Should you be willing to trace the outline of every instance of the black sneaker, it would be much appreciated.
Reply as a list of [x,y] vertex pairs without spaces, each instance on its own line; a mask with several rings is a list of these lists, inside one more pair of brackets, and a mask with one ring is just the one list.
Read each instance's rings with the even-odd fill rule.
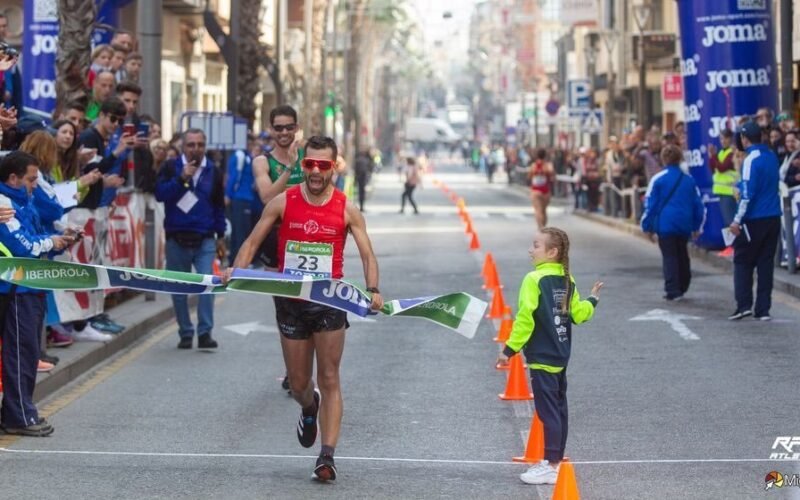
[[290,386],[288,376],[288,374],[286,374],[281,384],[282,389],[283,389],[290,392]]
[[212,338],[210,333],[206,334],[198,336],[198,349],[214,349],[218,347],[218,343]]
[[193,342],[193,338],[191,337],[182,337],[179,342],[177,346],[180,349],[191,349],[192,347]]
[[315,469],[312,475],[312,478],[323,482],[332,481],[336,480],[337,473],[333,457],[329,455],[320,455],[317,460]]
[[751,310],[748,310],[744,311],[737,311],[728,317],[728,320],[735,321],[752,315],[752,311]]
[[771,321],[772,319],[770,315],[769,314],[766,314],[758,316],[754,315],[753,317],[755,320],[764,321]]
[[681,301],[685,298],[684,297],[681,293],[681,295],[673,296],[667,294],[663,296],[663,300],[664,299],[668,301],[672,301],[676,302]]
[[297,427],[297,437],[302,447],[309,448],[314,445],[318,431],[317,416],[319,412],[320,402],[320,393],[316,388],[314,391],[314,399],[315,407],[314,415],[308,416],[303,415],[302,411]]
[[56,356],[49,355],[45,353],[41,353],[39,357],[40,360],[45,361],[54,365],[57,365],[59,362],[59,358]]

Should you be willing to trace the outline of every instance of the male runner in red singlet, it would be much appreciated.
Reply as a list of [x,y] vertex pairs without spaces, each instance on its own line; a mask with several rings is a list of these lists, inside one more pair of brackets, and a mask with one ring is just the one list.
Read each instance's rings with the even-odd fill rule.
[[[338,279],[343,277],[343,252],[348,231],[353,236],[362,260],[368,292],[372,293],[372,310],[379,310],[384,304],[378,288],[378,266],[361,212],[331,183],[338,150],[332,138],[316,136],[307,141],[302,165],[306,181],[279,194],[265,207],[261,218],[241,248],[234,263],[233,268],[247,268],[261,243],[275,224],[280,221],[278,240],[278,265],[281,272],[295,274],[307,274]],[[339,368],[343,351],[347,322],[346,313],[329,307],[300,300],[276,297],[276,311],[283,353],[288,372],[292,395],[303,409],[297,428],[297,435],[301,445],[308,448],[314,445],[317,433],[317,415],[321,414],[322,448],[312,477],[322,481],[334,480],[336,476],[333,454],[339,436],[343,407],[340,389]],[[317,360],[317,391],[312,380],[314,352]],[[229,279],[233,269],[227,269],[224,281]]]

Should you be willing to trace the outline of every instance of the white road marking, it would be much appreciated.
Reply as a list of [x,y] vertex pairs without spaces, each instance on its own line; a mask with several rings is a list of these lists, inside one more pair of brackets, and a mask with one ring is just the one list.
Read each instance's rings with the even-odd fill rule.
[[[258,454],[216,453],[184,453],[150,452],[103,451],[83,450],[35,450],[0,448],[0,452],[12,454],[69,455],[100,456],[162,457],[169,458],[203,458],[216,459],[221,458],[244,459],[316,459],[317,455]],[[708,463],[781,463],[800,462],[800,459],[788,460],[756,458],[710,458],[708,459],[654,459],[632,460],[607,460],[571,461],[575,465],[627,465],[650,464],[685,464]],[[434,459],[422,458],[378,457],[344,456],[337,456],[336,460],[353,461],[366,461],[412,463],[430,463],[468,465],[521,465],[511,461],[483,460]]]
[[224,326],[224,329],[231,331],[242,336],[246,336],[253,332],[276,333],[278,332],[277,327],[273,326],[264,325],[257,321],[251,322],[232,325]]
[[680,336],[686,340],[700,340],[700,337],[689,329],[683,322],[686,320],[701,320],[702,318],[694,316],[686,315],[672,312],[661,309],[655,309],[629,319],[631,321],[663,321],[668,323],[674,331],[676,331]]

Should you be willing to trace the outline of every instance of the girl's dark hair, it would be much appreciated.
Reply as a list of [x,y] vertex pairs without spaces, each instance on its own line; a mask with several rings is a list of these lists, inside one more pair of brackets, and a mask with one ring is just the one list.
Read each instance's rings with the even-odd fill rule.
[[537,159],[542,160],[546,159],[547,155],[547,151],[543,148],[539,148],[541,149],[538,149],[536,155]]
[[77,155],[79,141],[77,129],[73,123],[67,120],[59,120],[53,124],[54,135],[62,126],[67,125],[72,126],[74,137],[72,145],[63,152],[58,149],[58,163],[61,169],[63,177],[65,181],[79,177],[78,153]]
[[548,236],[548,240],[545,246],[548,250],[554,248],[558,249],[558,261],[564,268],[565,285],[566,291],[562,304],[562,314],[569,314],[570,310],[571,286],[571,279],[569,267],[569,250],[570,244],[568,236],[566,232],[558,228],[552,227],[546,227],[540,231]]

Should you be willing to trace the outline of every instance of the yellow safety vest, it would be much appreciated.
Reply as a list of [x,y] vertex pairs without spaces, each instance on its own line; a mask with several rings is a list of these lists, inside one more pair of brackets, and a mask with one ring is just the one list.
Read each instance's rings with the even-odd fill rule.
[[[713,184],[712,189],[712,193],[718,195],[734,196],[735,192],[735,188],[739,180],[739,175],[735,168],[724,172],[720,172],[715,169],[712,179]],[[720,163],[723,163],[728,156],[732,153],[732,148],[728,148],[717,153],[717,158]]]

